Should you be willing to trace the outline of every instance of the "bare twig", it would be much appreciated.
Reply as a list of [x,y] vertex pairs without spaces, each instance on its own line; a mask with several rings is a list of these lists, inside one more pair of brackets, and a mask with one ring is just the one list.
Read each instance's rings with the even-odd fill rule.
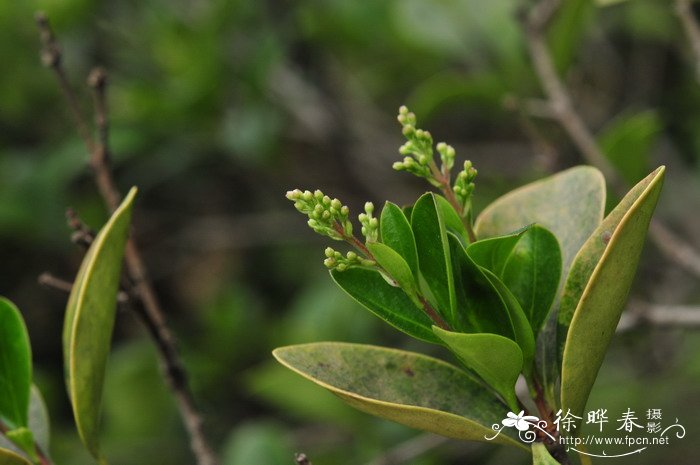
[[[39,284],[48,288],[51,288],[65,293],[69,293],[72,291],[73,283],[59,278],[48,272],[43,272],[37,279]],[[129,296],[127,292],[123,290],[119,290],[117,296],[117,302],[121,304],[127,303],[129,300]]]
[[[176,399],[180,413],[190,438],[190,445],[198,465],[215,465],[217,460],[207,441],[202,428],[202,417],[195,404],[188,382],[187,377],[176,350],[173,336],[166,323],[163,311],[148,277],[147,270],[134,240],[130,238],[126,244],[125,259],[128,276],[133,289],[131,293],[141,303],[134,307],[146,326],[158,349],[168,383]],[[91,72],[88,83],[92,89],[96,124],[98,135],[96,143],[92,138],[88,123],[81,110],[75,93],[69,83],[62,65],[61,51],[45,14],[40,13],[35,17],[40,30],[43,47],[42,57],[45,65],[53,70],[59,82],[62,92],[66,98],[80,135],[90,156],[90,163],[99,192],[110,211],[114,211],[118,207],[121,196],[112,175],[109,156],[108,133],[108,117],[106,99],[107,76],[104,70],[98,68]]]
[[[593,134],[573,105],[569,92],[556,71],[551,54],[546,43],[545,30],[551,19],[556,12],[561,0],[540,0],[528,14],[524,14],[522,18],[527,43],[535,70],[547,98],[547,102],[552,110],[551,117],[561,125],[579,150],[581,154],[588,163],[599,168],[609,183],[618,192],[625,193],[624,182],[602,152]],[[652,219],[650,237],[664,255],[697,278],[700,278],[700,254],[695,248],[673,233],[660,221]]]
[[622,317],[617,327],[617,332],[625,332],[641,326],[648,326],[668,328],[678,327],[687,328],[700,328],[700,307],[696,306],[676,305],[664,305],[635,302],[630,309],[623,313]]
[[691,0],[675,0],[675,11],[680,21],[693,53],[695,62],[696,79],[700,81],[700,26],[692,10],[692,4]]
[[56,277],[49,272],[45,272],[38,276],[38,282],[40,285],[55,289],[62,292],[70,293],[72,289],[73,283]]
[[71,208],[66,209],[66,217],[68,225],[73,231],[71,238],[72,242],[85,248],[85,249],[89,248],[95,237],[95,232],[84,223],[80,218],[77,212]]
[[109,131],[107,105],[106,101],[107,77],[105,70],[99,67],[92,70],[88,78],[88,84],[92,90],[95,113],[95,125],[97,129],[97,143],[93,145],[90,162],[99,191],[110,211],[114,211],[118,206],[121,200],[121,196],[112,176],[109,149]]
[[599,149],[595,138],[579,114],[575,109],[567,89],[559,77],[556,70],[546,41],[545,30],[559,6],[560,0],[541,0],[524,19],[525,30],[528,47],[536,73],[548,98],[547,102],[551,109],[551,115],[566,131],[569,136],[580,150],[585,159],[591,164],[598,167],[609,182],[615,184],[619,176]]
[[62,92],[67,99],[69,108],[75,121],[79,135],[87,147],[89,152],[92,152],[92,148],[93,142],[90,129],[82,115],[80,105],[62,66],[62,54],[61,49],[50,26],[48,18],[43,12],[38,12],[35,17],[37,23],[39,27],[43,48],[41,54],[41,58],[44,65],[52,70],[56,76]]

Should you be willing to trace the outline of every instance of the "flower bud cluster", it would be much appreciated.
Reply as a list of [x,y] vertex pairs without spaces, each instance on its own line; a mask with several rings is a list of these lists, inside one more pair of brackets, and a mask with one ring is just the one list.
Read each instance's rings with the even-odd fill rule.
[[471,196],[475,187],[474,181],[477,175],[477,171],[472,164],[470,160],[465,161],[463,170],[459,172],[455,181],[453,188],[456,197],[458,201],[462,206],[465,213],[469,210],[469,206],[471,201]]
[[429,165],[433,162],[433,139],[431,134],[427,131],[420,129],[416,129],[416,116],[403,105],[399,110],[399,114],[397,118],[402,127],[402,132],[408,141],[400,147],[399,153],[405,156],[403,160],[394,163],[393,168],[398,171],[407,171],[419,177],[425,178],[434,184],[432,180],[433,176]]
[[318,233],[329,237],[335,240],[344,240],[352,235],[352,224],[349,219],[349,208],[341,203],[339,199],[332,199],[319,190],[314,192],[295,189],[295,190],[287,192],[286,197],[293,202],[296,209],[309,217],[308,224],[312,229]]
[[361,231],[367,242],[377,242],[379,238],[379,222],[377,218],[373,217],[374,207],[373,203],[369,202],[365,202],[365,213],[358,214],[358,218],[362,226]]
[[440,156],[442,164],[442,169],[443,173],[447,173],[453,168],[454,164],[456,153],[454,148],[444,142],[441,142],[437,144],[436,148]]
[[324,265],[331,270],[344,271],[353,267],[370,267],[375,265],[374,261],[363,258],[356,253],[352,251],[347,252],[345,256],[344,256],[339,252],[328,246],[325,250],[326,259],[324,261]]

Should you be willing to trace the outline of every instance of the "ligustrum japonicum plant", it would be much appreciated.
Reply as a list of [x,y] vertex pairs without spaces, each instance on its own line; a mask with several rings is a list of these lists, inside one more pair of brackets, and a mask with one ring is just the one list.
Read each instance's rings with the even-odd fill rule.
[[[455,176],[455,149],[441,141],[435,147],[430,132],[416,128],[416,116],[402,106],[397,117],[407,141],[398,151],[406,157],[392,166],[425,179],[441,193],[427,192],[412,205],[402,208],[388,201],[377,215],[371,202],[358,217],[362,233],[356,235],[348,207],[319,191],[292,190],[286,194],[316,232],[351,247],[345,254],[328,246],[324,263],[336,284],[375,315],[413,338],[444,346],[460,361],[460,367],[420,354],[369,345],[323,342],[277,348],[273,354],[282,364],[327,389],[361,411],[455,439],[496,442],[532,450],[534,463],[569,463],[553,423],[555,411],[581,416],[631,287],[650,220],[662,187],[664,167],[658,168],[630,190],[617,206],[604,218],[606,198],[605,181],[597,168],[578,166],[507,193],[475,216],[471,203],[477,172],[468,160]],[[526,415],[544,422],[524,440],[517,438],[521,428],[496,428]],[[522,375],[529,389],[516,395],[515,384]]]

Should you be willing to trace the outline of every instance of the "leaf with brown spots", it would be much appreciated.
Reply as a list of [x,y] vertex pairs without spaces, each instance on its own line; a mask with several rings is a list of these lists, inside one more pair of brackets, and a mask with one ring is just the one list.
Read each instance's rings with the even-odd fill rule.
[[[419,354],[374,346],[344,343],[324,342],[278,348],[272,353],[280,363],[317,384],[331,391],[353,407],[370,414],[415,428],[457,439],[485,441],[485,436],[493,436],[491,425],[499,423],[508,411],[508,407],[493,396],[477,381],[465,372],[443,361]],[[493,442],[523,447],[510,432],[503,432]]]

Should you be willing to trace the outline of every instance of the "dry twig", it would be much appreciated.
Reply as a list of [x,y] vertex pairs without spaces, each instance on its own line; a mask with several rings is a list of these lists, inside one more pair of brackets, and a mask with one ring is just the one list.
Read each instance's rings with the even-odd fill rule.
[[700,328],[700,307],[679,305],[664,305],[635,302],[630,309],[624,312],[616,330],[618,332],[625,332],[634,329],[638,327],[649,326],[665,328]]
[[[125,260],[129,281],[133,288],[129,294],[135,296],[140,305],[134,306],[148,330],[158,349],[168,383],[177,401],[180,413],[190,438],[191,448],[198,465],[215,465],[217,460],[207,441],[202,428],[202,416],[196,407],[188,382],[187,377],[176,350],[173,336],[166,323],[163,311],[148,277],[147,270],[134,240],[130,238],[126,245]],[[90,73],[88,83],[92,90],[97,136],[95,141],[86,118],[84,117],[75,92],[70,84],[62,64],[62,56],[60,47],[51,28],[47,16],[39,12],[36,17],[43,45],[42,60],[45,65],[54,71],[62,92],[66,99],[79,133],[90,156],[89,163],[93,171],[94,179],[101,196],[110,211],[114,211],[120,203],[121,195],[112,176],[109,153],[109,129],[106,99],[107,77],[104,70],[97,68]]]
[[[592,132],[574,106],[568,90],[557,73],[546,40],[545,32],[548,25],[560,6],[560,0],[540,0],[529,12],[522,15],[522,20],[528,47],[535,70],[546,96],[546,103],[551,110],[551,118],[559,123],[579,150],[581,154],[588,163],[599,168],[607,180],[617,192],[625,193],[626,189],[624,183],[601,150]],[[700,253],[692,246],[669,230],[667,226],[654,218],[650,228],[650,237],[664,255],[700,280]],[[700,33],[698,39],[698,50],[700,53]]]

